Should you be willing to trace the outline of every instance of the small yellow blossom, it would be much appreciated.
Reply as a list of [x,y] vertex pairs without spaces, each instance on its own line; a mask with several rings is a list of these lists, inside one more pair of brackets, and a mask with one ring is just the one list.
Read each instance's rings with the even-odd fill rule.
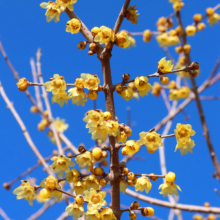
[[70,216],[72,215],[73,216],[73,220],[76,220],[84,215],[84,210],[83,205],[79,205],[75,202],[72,203],[66,207],[65,211],[68,212],[69,217]]
[[68,130],[66,129],[70,126],[67,124],[65,124],[65,119],[63,119],[61,120],[58,116],[53,122],[54,125],[57,131],[62,133],[66,130]]
[[127,188],[127,184],[125,179],[121,179],[120,182],[120,192],[124,193],[122,194],[124,195]]
[[72,19],[66,23],[66,32],[70,32],[71,34],[78,33],[80,31],[81,27],[81,23],[78,19],[74,18]]
[[122,98],[126,100],[127,101],[131,100],[133,97],[133,92],[132,88],[128,87],[130,86],[125,86],[121,92],[121,94]]
[[113,30],[105,26],[102,26],[101,25],[100,30],[96,35],[94,39],[95,42],[100,42],[100,44],[104,44],[109,42],[111,42],[109,41],[114,42],[115,38],[115,35]]
[[56,95],[65,91],[66,89],[66,83],[63,76],[61,76],[58,74],[54,74],[54,75],[51,81],[45,82],[44,85],[46,87],[46,91],[52,92],[53,95]]
[[99,209],[102,208],[102,207],[107,205],[107,203],[104,199],[106,196],[106,192],[102,191],[101,191],[97,193],[95,189],[91,188],[89,192],[87,189],[84,193],[85,195],[85,201],[89,202],[88,203],[87,210]]
[[73,183],[73,186],[72,191],[74,191],[76,195],[81,194],[85,193],[84,192],[87,188],[85,182],[82,180],[78,180],[78,181]]
[[163,146],[163,145],[160,134],[159,134],[154,131],[150,132],[142,132],[139,134],[141,138],[139,141],[140,146],[141,145],[145,145],[146,146],[148,150],[155,151],[157,150],[159,146]]
[[19,80],[16,84],[19,90],[22,92],[26,91],[29,85],[29,81],[25,78],[24,77],[20,79]]
[[104,122],[104,116],[103,112],[102,112],[98,110],[91,110],[87,112],[85,117],[83,119],[84,122],[87,122],[86,128],[93,127],[97,127],[95,126],[102,125]]
[[109,136],[112,136],[116,137],[118,132],[118,128],[119,126],[118,122],[110,120],[110,121],[107,122],[107,125],[109,129],[108,128],[108,132]]
[[134,140],[130,140],[126,142],[126,150],[127,154],[130,154],[128,155],[133,154],[134,154],[139,151],[140,147],[138,143],[139,142],[132,141]]
[[73,11],[74,7],[73,8],[73,4],[77,2],[77,0],[56,0],[56,2],[60,7],[63,12],[67,7],[70,11]]
[[148,191],[151,190],[152,186],[151,182],[150,181],[146,176],[141,176],[143,177],[138,178],[136,183],[135,186],[135,191],[141,190],[139,191],[142,192],[145,190],[146,193],[150,192]]
[[128,34],[126,31],[122,31],[118,33],[117,33],[115,37],[116,37],[116,42],[115,42],[117,46],[121,47],[122,48],[126,48],[130,46],[130,42]]
[[164,33],[163,33],[157,36],[156,38],[158,42],[160,47],[164,47],[177,45],[180,41],[178,36],[169,36],[166,32]]
[[90,90],[88,94],[88,98],[92,100],[96,100],[98,97],[98,92],[95,90]]
[[95,27],[93,29],[92,27],[91,33],[93,37],[94,35],[94,37],[100,32],[100,28],[99,27]]
[[88,220],[100,220],[100,214],[98,210],[96,209],[91,210],[89,212],[89,210],[84,214],[86,215],[85,219]]
[[183,99],[184,99],[188,98],[190,93],[190,89],[187,87],[181,87],[178,91],[178,98]]
[[199,214],[195,214],[194,216],[193,214],[193,220],[203,220],[203,216]]
[[[67,183],[76,182],[78,181],[80,176],[80,172],[76,169],[71,169],[70,171],[65,173],[65,178],[66,176]],[[77,164],[77,161],[76,162]]]
[[185,31],[188,37],[189,36],[194,36],[196,32],[196,27],[192,25],[188,25],[185,30]]
[[117,138],[118,142],[124,143],[127,139],[127,134],[126,136],[125,132],[122,132],[118,131]]
[[190,124],[186,124],[186,125],[178,123],[175,130],[175,134],[177,141],[177,143],[175,151],[178,149],[180,149],[181,155],[184,155],[188,153],[188,152],[192,153],[192,149],[195,145],[194,141],[189,138],[192,138],[190,137],[195,135],[195,131],[193,129],[192,131],[192,126]]
[[204,23],[201,22],[197,24],[197,30],[200,31],[204,30],[205,26],[206,27],[205,23]]
[[160,95],[160,94],[162,87],[159,83],[155,82],[152,88],[152,94],[155,96],[159,97]]
[[55,156],[50,159],[53,161],[54,161],[50,167],[54,170],[55,173],[57,173],[58,177],[61,178],[63,177],[64,172],[68,172],[70,171],[69,166],[71,167],[75,166],[75,163],[69,158],[68,158],[64,155],[57,155],[59,156]]
[[88,170],[90,168],[90,164],[92,159],[91,153],[88,151],[85,152],[77,156],[75,160],[77,164],[78,164],[80,169],[83,169],[85,166]]
[[78,89],[83,89],[84,87],[84,80],[81,78],[76,78],[76,82],[74,84],[77,88]]
[[171,89],[169,92],[169,100],[173,100],[178,101],[179,99],[179,93],[177,89]]
[[169,0],[170,3],[174,3],[179,2],[182,0]]
[[175,194],[177,197],[178,195],[177,189],[181,191],[180,187],[173,182],[172,183],[166,182],[162,184],[159,186],[159,190],[160,188],[161,190],[160,194],[162,194],[164,198],[165,197],[168,195],[172,195]]
[[151,32],[148,28],[148,30],[145,30],[143,33],[143,41],[147,43],[150,42],[151,38]]
[[24,199],[28,201],[29,205],[33,206],[33,201],[35,198],[35,192],[34,188],[28,181],[24,180],[21,180],[22,184],[13,191],[13,194],[17,195],[16,199]]
[[59,18],[62,12],[62,11],[59,6],[55,1],[55,3],[51,1],[48,1],[48,3],[46,2],[41,3],[40,6],[41,7],[48,10],[46,11],[45,16],[46,14],[46,21],[49,22],[50,22],[53,18],[55,22],[57,22],[61,19]]
[[175,2],[173,5],[173,9],[176,11],[180,11],[181,9],[184,5],[184,3],[182,2]]
[[97,75],[94,74],[94,75],[83,73],[82,72],[81,77],[84,81],[84,87],[90,90],[98,90],[98,86],[100,82],[100,80]]
[[129,47],[133,46],[134,48],[136,45],[136,41],[133,37],[129,36],[130,46]]
[[174,65],[173,65],[171,60],[167,60],[166,62],[166,57],[162,58],[158,63],[158,71],[162,73],[167,73],[172,71]]
[[99,181],[98,177],[93,174],[90,175],[85,178],[85,183],[86,187],[88,190],[93,188],[94,189],[96,190],[99,189]]
[[144,95],[148,95],[148,94],[152,88],[150,84],[149,82],[148,84],[148,78],[144,76],[139,76],[141,77],[136,77],[135,81],[134,82],[135,87],[136,87],[139,94],[143,97]]
[[128,10],[127,8],[126,16],[127,20],[131,21],[133,25],[134,24],[138,24],[138,18],[139,18],[138,16],[139,14],[137,9],[134,8],[138,5],[133,5],[135,6],[129,6]]
[[100,216],[101,220],[117,220],[117,219],[114,214],[112,210],[113,209],[107,208],[105,208],[100,211]]
[[55,101],[57,103],[61,106],[59,107],[63,107],[64,103],[68,104],[69,97],[68,94],[64,91],[62,92],[61,92],[57,94],[52,96],[52,103],[53,105]]
[[104,121],[102,125],[98,125],[97,127],[90,127],[89,129],[89,133],[93,134],[92,135],[92,140],[101,139],[99,140],[105,141],[109,132],[109,129],[107,125],[107,122]]
[[218,24],[218,22],[220,19],[220,15],[217,13],[215,13],[211,16],[209,16],[208,21],[208,23],[212,26],[214,26],[214,24]]
[[72,98],[72,104],[76,104],[77,106],[82,105],[80,106],[85,106],[85,102],[87,101],[87,96],[83,89],[72,88],[68,90],[69,94],[68,96],[71,100]]

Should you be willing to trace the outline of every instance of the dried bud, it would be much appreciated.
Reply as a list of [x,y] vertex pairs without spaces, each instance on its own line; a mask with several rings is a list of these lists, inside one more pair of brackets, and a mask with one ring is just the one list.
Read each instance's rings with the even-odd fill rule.
[[135,201],[131,204],[130,208],[134,210],[138,209],[139,207],[139,202]]
[[104,166],[108,166],[108,161],[106,160],[102,160],[101,165]]
[[189,72],[190,76],[195,77],[193,78],[197,77],[198,73],[197,74],[196,70],[190,70]]
[[39,111],[38,107],[36,106],[32,106],[30,109],[31,112],[34,113],[38,113]]
[[[153,176],[149,176],[149,178],[153,181],[155,181],[159,178],[157,177]],[[155,173],[151,173],[150,175],[157,175]]]
[[95,52],[96,48],[96,44],[94,43],[90,43],[89,46],[90,51],[91,51]]
[[99,184],[103,187],[107,185],[107,180],[105,178],[101,178],[99,182]]
[[102,156],[100,157],[104,158],[107,158],[108,154],[106,151],[102,151]]
[[87,42],[86,41],[82,41],[78,43],[78,49],[83,50],[86,48],[87,44]]
[[92,51],[88,51],[88,55],[93,55],[95,53]]
[[168,18],[167,21],[166,26],[167,24],[168,29],[169,28],[173,27],[173,22],[172,18]]
[[119,163],[119,166],[122,171],[126,166],[126,163],[123,161]]
[[84,145],[80,145],[78,148],[78,150],[80,153],[84,153],[86,150],[85,146]]
[[99,92],[103,90],[103,86],[99,85],[98,86],[98,90],[97,91]]
[[125,126],[124,132],[126,133],[127,137],[130,137],[132,133],[132,131],[130,127],[129,126]]
[[7,190],[10,190],[11,185],[8,183],[3,183],[3,187]]
[[192,62],[190,65],[190,67],[194,70],[198,70],[199,68],[199,63],[197,62]]
[[29,85],[29,81],[25,78],[24,77],[20,79],[16,84],[19,90],[22,92],[26,91]]
[[125,73],[125,75],[124,73],[122,77],[123,81],[128,81],[130,79],[130,75],[127,73]]

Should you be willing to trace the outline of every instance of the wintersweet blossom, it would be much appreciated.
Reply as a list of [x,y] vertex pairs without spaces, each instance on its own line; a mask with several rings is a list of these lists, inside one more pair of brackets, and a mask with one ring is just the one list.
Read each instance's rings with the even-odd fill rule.
[[121,94],[122,98],[126,100],[127,101],[131,100],[133,97],[133,92],[132,88],[128,87],[130,86],[125,86],[121,92]]
[[89,129],[89,133],[93,134],[92,135],[92,140],[101,139],[99,140],[105,141],[108,135],[109,131],[109,127],[107,126],[107,122],[104,121],[102,125],[98,125],[97,127],[90,127]]
[[72,19],[66,23],[66,32],[70,32],[71,34],[78,33],[80,31],[81,27],[81,23],[78,19],[74,18]]
[[44,85],[46,87],[46,91],[52,92],[53,95],[56,95],[60,93],[60,92],[64,92],[66,89],[66,83],[63,76],[61,76],[58,74],[54,74],[52,80],[45,82]]
[[118,122],[110,120],[107,122],[107,125],[109,129],[108,128],[108,133],[111,137],[112,136],[116,137],[118,132],[118,128],[119,126]]
[[68,183],[74,182],[78,181],[80,176],[80,172],[76,169],[71,169],[70,171],[65,173],[65,176]]
[[160,94],[162,87],[158,82],[155,82],[152,88],[152,94],[155,96],[159,97],[160,95]]
[[149,82],[148,84],[148,78],[144,76],[139,76],[141,77],[136,77],[135,81],[134,82],[135,87],[136,87],[139,94],[143,97],[144,95],[148,95],[148,94],[152,88],[150,84]]
[[100,216],[101,220],[117,220],[117,219],[114,214],[112,209],[108,208],[103,208],[100,212]]
[[171,60],[166,60],[166,57],[162,58],[158,63],[158,71],[162,73],[167,73],[172,71],[174,65],[173,65]]
[[74,202],[70,204],[66,207],[65,211],[69,213],[68,214],[69,216],[73,216],[73,220],[76,220],[84,215],[84,210],[83,205],[79,205],[75,202]]
[[162,184],[159,186],[159,189],[161,189],[161,192],[158,192],[164,196],[162,197],[166,197],[167,195],[171,195],[175,194],[177,197],[178,195],[177,189],[181,191],[180,187],[173,182],[172,183],[166,182]]
[[100,220],[100,214],[98,210],[96,209],[92,209],[94,210],[89,210],[84,214],[86,215],[85,219],[88,220]]
[[77,0],[56,0],[57,6],[58,4],[63,12],[67,7],[70,11],[73,11],[74,7],[73,4],[77,2]]
[[85,178],[86,189],[87,188],[88,190],[93,188],[94,189],[96,190],[99,189],[99,181],[98,177],[93,174],[90,175]]
[[78,180],[78,181],[73,183],[72,190],[73,191],[74,191],[76,195],[81,194],[85,193],[84,192],[87,188],[85,182],[82,180]]
[[178,97],[181,99],[185,99],[189,97],[190,92],[190,88],[186,87],[180,87],[182,88],[178,89]]
[[46,14],[46,21],[49,22],[50,22],[53,18],[55,22],[57,22],[61,19],[59,18],[62,12],[62,11],[59,6],[55,1],[55,3],[51,1],[47,1],[49,2],[44,2],[40,4],[40,8],[41,7],[48,10],[46,11],[45,16]]
[[92,159],[92,156],[90,152],[88,151],[85,152],[77,156],[75,160],[77,164],[78,164],[80,169],[83,169],[85,166],[87,169],[90,168],[90,164]]
[[86,114],[86,115],[83,119],[84,122],[87,122],[86,128],[93,127],[97,127],[95,126],[102,125],[104,122],[104,116],[103,112],[102,112],[98,110],[89,110]]
[[145,190],[146,194],[147,193],[151,190],[152,186],[151,182],[150,181],[146,176],[141,176],[143,177],[138,178],[136,183],[135,186],[135,191],[141,190],[139,191],[142,192]]
[[218,13],[214,13],[214,14],[208,17],[208,23],[212,26],[214,26],[214,24],[218,24],[218,22],[220,19],[220,15]]
[[122,48],[128,48],[130,46],[130,42],[128,33],[125,31],[120,31],[122,32],[118,32],[115,37],[116,37],[116,42],[115,40],[116,45]]
[[85,106],[85,102],[87,102],[87,96],[83,89],[79,89],[76,87],[74,88],[72,88],[68,90],[69,94],[68,96],[71,100],[72,98],[72,104],[76,104],[77,106],[82,105],[80,106]]
[[98,86],[100,82],[100,80],[96,74],[91,75],[91,74],[82,73],[81,76],[81,77],[84,81],[84,87],[90,90],[98,90]]
[[127,187],[126,180],[125,179],[121,179],[120,182],[120,193],[121,191],[124,195],[125,193],[125,191]]
[[115,38],[115,35],[113,30],[105,26],[101,26],[99,31],[96,35],[94,39],[95,42],[100,42],[100,44],[106,44],[104,43],[114,42]]
[[57,130],[58,131],[62,133],[66,130],[68,130],[66,129],[70,126],[69,125],[65,123],[65,119],[60,119],[58,116],[53,122],[54,125]]
[[63,177],[64,172],[68,172],[70,171],[69,166],[71,167],[75,166],[75,163],[69,158],[68,158],[64,155],[57,155],[59,156],[55,156],[50,159],[53,161],[54,161],[50,167],[54,170],[55,173],[57,173],[58,177],[61,178]]
[[33,201],[35,198],[35,192],[34,188],[28,181],[24,180],[21,180],[22,184],[13,191],[13,194],[17,195],[16,199],[24,199],[28,201],[29,205],[33,206]]
[[132,6],[129,6],[128,10],[127,8],[126,16],[127,20],[131,21],[133,25],[134,24],[138,24],[138,18],[139,18],[138,16],[139,14],[137,9],[134,7],[138,6],[136,5]]
[[85,201],[89,202],[88,203],[87,210],[99,209],[102,208],[102,207],[107,205],[107,203],[104,199],[106,196],[106,192],[102,191],[98,192],[96,192],[96,190],[92,188],[92,189],[88,190],[90,191],[87,190],[84,192],[85,196]]
[[134,140],[130,140],[126,142],[126,151],[128,155],[133,154],[139,151],[140,147],[138,143],[139,142],[132,141]]

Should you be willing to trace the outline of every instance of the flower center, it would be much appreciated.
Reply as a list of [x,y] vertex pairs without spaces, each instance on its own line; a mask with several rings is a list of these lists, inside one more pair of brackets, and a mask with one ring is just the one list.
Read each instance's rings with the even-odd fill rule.
[[93,195],[91,199],[92,203],[96,204],[100,202],[100,199],[98,195],[96,197],[94,194],[94,197]]

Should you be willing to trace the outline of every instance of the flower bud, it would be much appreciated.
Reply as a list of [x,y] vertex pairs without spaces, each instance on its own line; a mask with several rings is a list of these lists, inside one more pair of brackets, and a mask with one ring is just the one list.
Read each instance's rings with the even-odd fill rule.
[[177,34],[179,35],[183,34],[183,30],[181,26],[177,26],[175,30],[176,30]]
[[94,170],[94,174],[97,176],[103,176],[104,172],[103,168],[99,167],[96,167]]
[[145,30],[143,34],[143,41],[147,43],[150,42],[151,38],[151,31],[149,30]]
[[169,78],[166,76],[160,76],[160,80],[161,84],[166,85],[169,83]]
[[[153,181],[157,181],[158,177],[154,176],[149,176],[149,178]],[[151,175],[157,175],[155,173],[151,173]]]
[[84,145],[80,145],[78,148],[78,150],[81,154],[82,153],[86,152],[86,149]]
[[208,16],[212,16],[214,13],[215,12],[213,8],[209,7],[211,8],[207,8],[206,11],[206,12]]
[[107,165],[108,167],[108,161],[106,160],[102,160],[101,165],[106,167]]
[[134,210],[138,209],[139,207],[139,202],[135,201],[131,204],[130,208]]
[[157,30],[162,33],[166,32],[167,31],[167,27],[160,25],[158,27],[157,25]]
[[101,178],[99,182],[99,184],[103,187],[107,185],[107,180],[105,178]]
[[44,131],[46,127],[43,123],[40,122],[38,125],[38,130],[40,131]]
[[190,65],[190,67],[194,70],[198,70],[199,68],[199,63],[197,62],[192,62]]
[[95,53],[92,51],[88,51],[88,55],[93,55]]
[[107,42],[109,43],[105,43],[104,45],[106,49],[111,49],[113,47],[113,43],[111,42]]
[[141,214],[144,216],[153,216],[154,214],[154,209],[150,207],[147,207],[143,209],[143,215],[141,211]]
[[183,47],[181,46],[177,46],[179,47],[175,47],[176,54],[177,52],[178,54],[183,52]]
[[100,85],[98,85],[98,90],[97,91],[99,92],[103,90],[103,87]]
[[136,175],[132,172],[129,172],[127,175],[128,180],[134,180],[135,176]]
[[126,147],[124,147],[121,149],[122,155],[126,156],[127,154],[128,156],[126,149]]
[[92,28],[91,32],[92,36],[95,36],[99,33],[100,29],[99,27],[96,27]]
[[78,49],[83,50],[86,48],[87,44],[87,42],[86,41],[82,41],[78,43]]
[[165,180],[170,183],[174,182],[176,178],[176,177],[175,173],[171,172],[168,172],[165,176]]
[[102,156],[100,157],[104,158],[107,158],[108,154],[106,151],[102,151]]
[[94,43],[90,43],[89,46],[90,51],[91,51],[95,52],[96,48],[96,44]]
[[41,189],[40,193],[40,197],[43,199],[49,199],[51,197],[52,193],[52,191],[48,190],[50,189],[44,188],[42,189]]
[[39,112],[39,108],[38,110],[37,106],[32,106],[30,109],[31,112],[34,113],[38,113]]
[[198,31],[200,31],[204,30],[205,26],[206,27],[205,23],[198,23],[197,26]]
[[84,201],[84,197],[81,195],[77,195],[75,199],[75,200],[78,205],[82,205]]
[[92,150],[92,156],[96,159],[97,159],[101,158],[102,154],[102,150],[100,148],[96,147]]
[[53,150],[52,155],[53,153],[53,157],[54,156],[58,155],[58,151],[57,150]]
[[188,44],[187,44],[183,46],[183,50],[186,55],[190,53],[191,50],[191,46]]
[[206,202],[204,203],[204,207],[210,207],[210,203]]
[[20,79],[16,84],[19,90],[22,92],[26,91],[29,85],[29,81],[25,78],[24,77]]
[[129,169],[125,167],[126,168],[123,168],[122,172],[124,175],[128,175],[129,171]]
[[3,183],[3,187],[7,190],[10,190],[11,185],[7,183]]
[[124,73],[122,77],[123,81],[128,81],[130,79],[130,75],[127,73],[125,73],[125,75]]
[[193,20],[196,22],[200,22],[202,19],[202,15],[200,14],[196,14],[193,16]]
[[171,29],[169,33],[170,35],[171,36],[176,36],[177,35],[177,31],[173,29],[172,30]]
[[207,220],[216,220],[216,216],[212,214],[209,214],[207,218]]
[[107,111],[103,113],[104,117],[104,121],[105,120],[108,121],[106,120],[111,120],[112,117],[110,112]]
[[95,90],[90,90],[88,94],[88,98],[92,100],[96,100],[98,97],[98,92]]
[[131,220],[135,220],[137,217],[136,213],[132,211],[129,213],[129,217]]
[[117,84],[115,88],[116,88],[116,91],[120,91],[118,92],[122,91],[123,87],[122,88],[122,84]]

